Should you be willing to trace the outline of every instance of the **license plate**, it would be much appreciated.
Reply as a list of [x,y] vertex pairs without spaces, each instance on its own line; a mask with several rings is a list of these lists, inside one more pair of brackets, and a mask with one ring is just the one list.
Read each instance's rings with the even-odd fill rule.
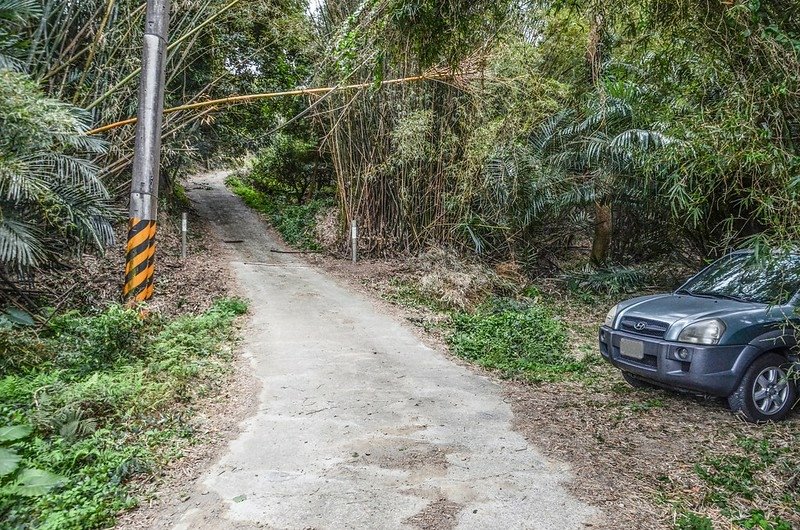
[[640,360],[644,359],[644,343],[640,341],[631,340],[623,338],[620,341],[620,354],[623,356]]

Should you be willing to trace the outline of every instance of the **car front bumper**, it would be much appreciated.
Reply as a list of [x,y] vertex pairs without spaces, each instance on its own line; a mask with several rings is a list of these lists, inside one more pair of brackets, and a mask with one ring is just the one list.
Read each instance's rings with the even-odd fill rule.
[[[749,357],[747,350],[753,346],[710,346],[679,343],[617,330],[603,326],[600,330],[599,337],[600,352],[604,358],[620,369],[660,385],[678,389],[693,391],[723,397],[729,396],[738,385],[747,367],[740,359]],[[641,359],[623,355],[620,350],[620,344],[623,339],[642,343],[643,355]],[[678,355],[679,349],[685,349],[688,355],[686,360],[681,360]]]

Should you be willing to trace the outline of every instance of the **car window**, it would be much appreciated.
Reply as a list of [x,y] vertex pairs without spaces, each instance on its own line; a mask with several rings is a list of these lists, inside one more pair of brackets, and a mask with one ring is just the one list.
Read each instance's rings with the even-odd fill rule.
[[719,260],[684,285],[681,290],[700,296],[714,296],[750,302],[779,305],[787,303],[800,287],[800,255],[788,254],[757,260],[750,254],[734,254]]

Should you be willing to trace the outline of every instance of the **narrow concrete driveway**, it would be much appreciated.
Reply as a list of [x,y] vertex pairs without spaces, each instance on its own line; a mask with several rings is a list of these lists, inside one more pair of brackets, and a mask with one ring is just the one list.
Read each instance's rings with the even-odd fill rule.
[[564,465],[546,459],[511,428],[512,412],[495,383],[423,345],[403,323],[383,313],[378,306],[290,255],[270,253],[275,246],[258,217],[224,188],[223,173],[201,177],[190,196],[200,214],[211,220],[223,240],[238,240],[233,265],[241,289],[250,300],[252,317],[245,331],[243,348],[251,360],[254,374],[263,384],[258,412],[246,422],[240,435],[202,480],[190,509],[172,519],[176,529],[268,528],[394,528],[559,529],[582,528],[595,515],[592,509],[570,496],[563,485],[570,478]]

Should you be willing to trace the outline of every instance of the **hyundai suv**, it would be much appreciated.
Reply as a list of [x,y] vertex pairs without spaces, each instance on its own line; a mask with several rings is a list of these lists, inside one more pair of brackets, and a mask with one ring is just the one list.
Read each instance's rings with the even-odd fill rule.
[[622,371],[623,378],[635,388],[654,385],[727,398],[730,408],[752,422],[778,421],[785,418],[797,401],[796,371],[799,367],[797,350],[800,322],[800,254],[783,254],[757,258],[752,251],[738,251],[719,259],[693,277],[673,293],[638,297],[619,303],[610,310],[599,333],[599,343],[602,356]]

